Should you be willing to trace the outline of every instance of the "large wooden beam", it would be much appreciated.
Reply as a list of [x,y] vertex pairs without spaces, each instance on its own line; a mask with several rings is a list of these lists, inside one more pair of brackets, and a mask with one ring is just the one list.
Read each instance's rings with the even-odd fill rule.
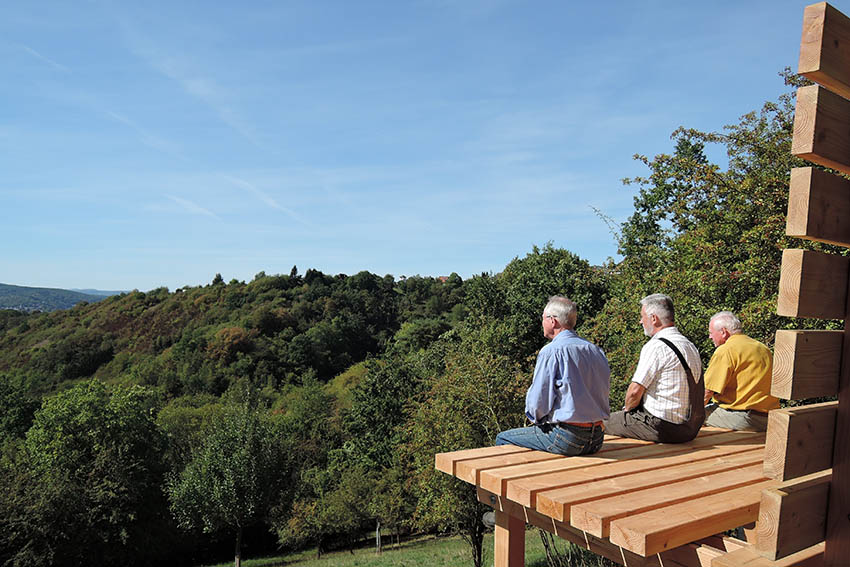
[[610,528],[610,538],[611,542],[631,550],[640,555],[646,556],[679,546],[732,528],[754,522],[757,518],[762,489],[776,486],[776,481],[766,481],[699,498],[612,521]]
[[786,222],[786,235],[843,246],[850,247],[850,225],[847,221],[850,217],[850,182],[846,179],[812,167],[792,168],[789,194],[788,211]]
[[850,555],[850,308],[844,318],[844,337],[842,365],[838,390],[838,408],[836,414],[832,461],[833,477],[834,481],[830,488],[826,533],[826,545],[823,563],[828,567],[847,566]]
[[764,490],[762,494],[757,525],[756,549],[759,553],[773,560],[782,558],[807,548],[824,540],[829,487],[832,476],[831,470],[826,470],[784,483],[776,488]]
[[811,80],[821,84],[846,98],[850,99],[850,67],[846,66],[850,58],[850,19],[824,1],[806,7],[804,11],[803,25],[798,72]]
[[578,504],[572,507],[570,514],[570,522],[572,526],[597,536],[604,537],[609,536],[611,524],[619,519],[649,511],[663,509],[681,502],[687,502],[699,497],[709,496],[739,487],[764,481],[761,463],[751,465],[714,474],[707,474],[694,478],[646,489],[633,491],[614,496]]
[[832,467],[834,430],[838,405],[836,401],[824,403],[774,410],[769,413],[764,458],[764,473],[766,477],[781,481],[785,481],[800,477]]
[[[537,495],[536,506],[538,511],[559,521],[570,521],[572,507],[578,504],[654,487],[666,485],[670,483],[694,478],[708,474],[721,472],[763,462],[763,447],[734,453],[717,451],[720,456],[702,459],[697,455],[677,455],[676,459],[681,459],[681,464],[675,465],[669,464],[659,469],[647,468],[612,477],[583,483],[579,491],[574,487],[561,488],[542,492]],[[690,456],[690,460],[685,459]]]
[[791,153],[806,160],[850,174],[850,102],[842,97],[816,85],[798,88],[797,97]]
[[829,319],[844,319],[850,258],[807,250],[787,249],[783,251],[779,288],[779,295],[777,305],[777,314],[794,317]]
[[775,338],[771,392],[773,396],[783,399],[791,400],[833,396],[837,394],[841,362],[843,331],[777,330]]

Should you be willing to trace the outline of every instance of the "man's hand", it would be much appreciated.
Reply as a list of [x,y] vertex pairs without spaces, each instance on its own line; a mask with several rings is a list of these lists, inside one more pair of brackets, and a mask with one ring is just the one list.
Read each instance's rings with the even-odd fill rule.
[[624,409],[626,411],[630,411],[639,405],[647,388],[635,382],[631,382],[626,393]]

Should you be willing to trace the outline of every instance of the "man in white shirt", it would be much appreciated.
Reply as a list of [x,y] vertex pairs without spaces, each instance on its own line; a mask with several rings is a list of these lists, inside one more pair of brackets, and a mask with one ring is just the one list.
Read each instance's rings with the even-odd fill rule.
[[654,294],[641,299],[641,323],[645,333],[650,339],[642,348],[638,365],[627,392],[623,411],[613,413],[605,423],[605,433],[621,436],[663,442],[685,442],[695,438],[704,420],[704,385],[701,379],[702,370],[701,359],[696,348],[675,326],[674,308],[671,298],[662,294]]

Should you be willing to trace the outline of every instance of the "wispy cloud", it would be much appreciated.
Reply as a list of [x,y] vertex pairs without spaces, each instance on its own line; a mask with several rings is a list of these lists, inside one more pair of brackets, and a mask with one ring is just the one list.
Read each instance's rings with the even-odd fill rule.
[[215,213],[189,200],[174,196],[169,194],[165,196],[182,207],[188,212],[194,214],[205,216],[218,220],[222,220]]
[[237,186],[253,194],[264,203],[270,207],[285,213],[298,222],[308,226],[312,226],[309,222],[302,218],[292,210],[279,204],[275,199],[254,185],[245,180],[230,175],[220,174],[220,177]]
[[105,114],[114,120],[128,127],[136,132],[139,136],[143,144],[186,162],[186,158],[179,152],[174,144],[152,134],[125,116],[116,112],[108,110],[102,110]]
[[19,43],[20,48],[35,58],[49,65],[55,69],[61,71],[65,73],[70,73],[71,69],[66,66],[59,63],[51,59],[28,46]]

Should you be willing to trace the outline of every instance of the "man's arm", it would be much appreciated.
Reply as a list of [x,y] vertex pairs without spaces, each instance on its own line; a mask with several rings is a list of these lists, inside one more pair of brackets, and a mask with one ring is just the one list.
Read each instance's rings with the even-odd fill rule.
[[704,401],[704,405],[707,405],[715,394],[716,393],[712,391],[707,389],[705,391]]
[[642,385],[633,381],[629,386],[626,394],[625,401],[624,410],[630,411],[639,405],[647,389]]

